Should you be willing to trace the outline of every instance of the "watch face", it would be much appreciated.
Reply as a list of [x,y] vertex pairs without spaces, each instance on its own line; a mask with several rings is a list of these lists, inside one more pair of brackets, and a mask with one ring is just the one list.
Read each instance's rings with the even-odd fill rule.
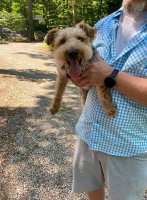
[[105,85],[109,88],[112,88],[115,84],[115,79],[109,76],[110,77],[107,77],[104,81]]

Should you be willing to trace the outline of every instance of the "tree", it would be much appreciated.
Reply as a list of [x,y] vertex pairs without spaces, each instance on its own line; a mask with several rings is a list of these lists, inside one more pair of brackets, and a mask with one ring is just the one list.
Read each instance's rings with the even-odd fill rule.
[[34,33],[33,18],[33,14],[32,9],[33,11],[32,6],[32,0],[27,0],[28,5],[28,9],[29,23],[28,37],[30,41],[34,41],[35,40]]
[[76,0],[72,0],[72,6],[73,20],[73,26],[77,25],[76,24]]

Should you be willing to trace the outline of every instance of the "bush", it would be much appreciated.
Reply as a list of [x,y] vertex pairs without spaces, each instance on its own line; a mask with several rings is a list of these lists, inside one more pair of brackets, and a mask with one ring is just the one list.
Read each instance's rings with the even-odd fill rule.
[[34,31],[39,31],[39,30],[45,33],[47,33],[48,29],[46,25],[44,20],[34,20]]
[[24,17],[19,13],[14,13],[12,12],[10,13],[6,11],[1,11],[0,14],[0,27],[6,27],[14,31],[14,30],[16,31],[20,31],[26,29],[26,21]]
[[34,32],[35,40],[38,41],[43,41],[44,40],[44,36],[43,32],[39,31],[35,31],[37,32]]

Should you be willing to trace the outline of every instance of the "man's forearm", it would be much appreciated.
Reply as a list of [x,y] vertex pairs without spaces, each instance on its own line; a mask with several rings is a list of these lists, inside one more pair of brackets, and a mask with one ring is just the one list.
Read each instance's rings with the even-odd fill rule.
[[119,72],[116,79],[116,84],[114,88],[115,89],[126,96],[130,98],[138,103],[142,105],[147,106],[147,79],[143,78],[141,78],[135,77],[123,72]]

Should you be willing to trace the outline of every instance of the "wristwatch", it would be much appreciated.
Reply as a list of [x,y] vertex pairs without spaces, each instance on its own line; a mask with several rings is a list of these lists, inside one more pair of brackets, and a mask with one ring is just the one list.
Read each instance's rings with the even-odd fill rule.
[[106,87],[111,88],[115,86],[116,82],[115,78],[119,71],[115,69],[114,69],[110,75],[109,76],[105,78],[104,83]]

